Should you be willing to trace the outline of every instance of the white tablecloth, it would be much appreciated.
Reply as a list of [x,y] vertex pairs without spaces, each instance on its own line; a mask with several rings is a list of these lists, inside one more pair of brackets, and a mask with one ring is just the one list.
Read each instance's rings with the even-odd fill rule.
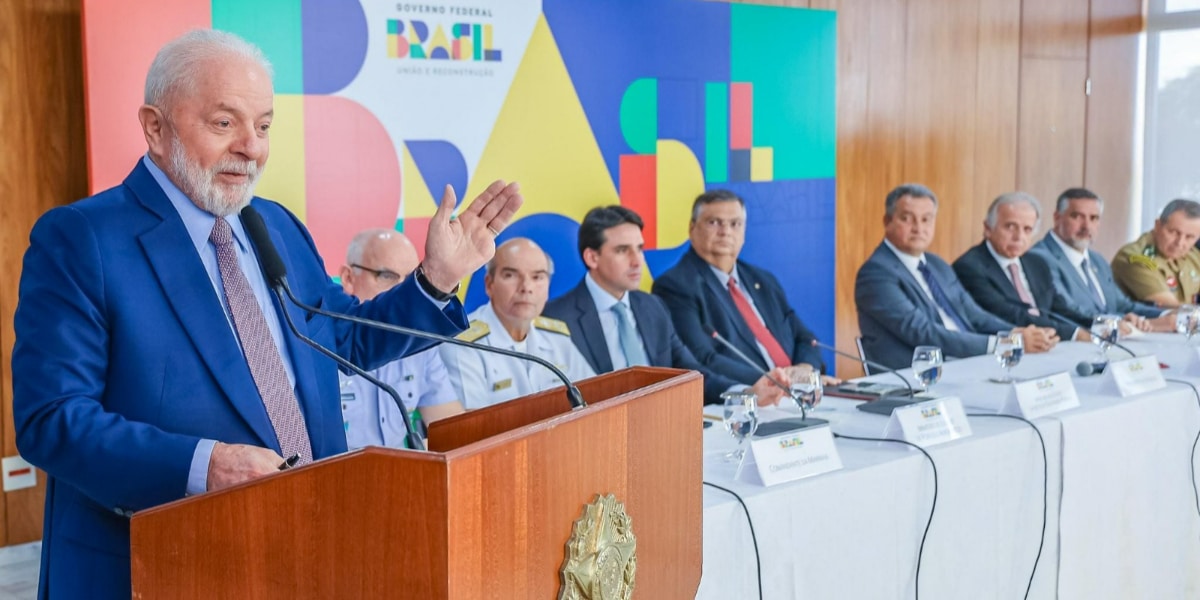
[[[1200,598],[1200,525],[1190,481],[1189,453],[1200,424],[1200,409],[1190,388],[1172,382],[1164,390],[1126,399],[1099,390],[1106,377],[1073,378],[1083,406],[1035,421],[1046,440],[1049,463],[1049,507],[1044,548],[1030,598]],[[705,480],[732,489],[745,499],[755,526],[762,563],[764,598],[913,598],[917,550],[933,496],[931,467],[921,454],[902,445],[838,440],[843,470],[769,488],[732,481],[734,466],[720,458],[735,442],[718,426],[706,431]],[[919,590],[924,599],[1023,598],[1038,546],[1043,501],[1042,458],[1036,436],[1026,424],[1008,419],[971,417],[972,437],[929,448],[940,474],[937,507],[924,552]],[[757,598],[753,548],[744,513],[732,496],[705,486],[704,572],[697,599]],[[960,397],[969,406],[974,399],[1009,394],[1009,387],[985,382],[1000,369],[990,356],[948,363],[936,392]],[[1197,353],[1176,336],[1152,335],[1126,344],[1137,353],[1154,353],[1171,367],[1164,374],[1200,385],[1200,377],[1184,375]],[[887,419],[852,409],[855,403],[828,397],[816,416],[830,420],[834,432],[879,437]],[[1013,373],[1021,378],[1068,370],[1097,353],[1093,346],[1066,342],[1047,355],[1030,355]]]

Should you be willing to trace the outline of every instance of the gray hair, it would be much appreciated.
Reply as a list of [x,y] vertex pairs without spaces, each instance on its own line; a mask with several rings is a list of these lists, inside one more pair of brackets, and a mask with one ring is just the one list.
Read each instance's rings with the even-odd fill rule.
[[491,275],[495,267],[496,258],[502,248],[514,243],[523,241],[528,243],[542,252],[547,262],[547,274],[552,277],[554,274],[554,263],[550,255],[533,240],[526,237],[515,237],[507,240],[498,246],[494,255],[485,265],[485,275]]
[[377,239],[387,239],[397,232],[393,230],[381,228],[373,228],[361,231],[353,237],[347,248],[347,264],[354,264],[362,261],[367,248],[371,242]]
[[1041,216],[1041,212],[1040,203],[1031,195],[1024,192],[1017,191],[1003,194],[994,199],[987,212],[985,219],[985,224],[989,229],[995,227],[997,221],[999,207],[1004,206],[1022,204],[1026,204],[1033,208],[1036,216],[1035,229],[1040,228]]
[[746,211],[745,204],[742,198],[732,191],[723,189],[716,189],[699,195],[694,201],[692,210],[691,221],[696,222],[703,207],[714,203],[735,201],[741,205],[744,214]]
[[1069,188],[1060,194],[1056,202],[1055,212],[1060,214],[1065,212],[1070,201],[1082,199],[1085,200],[1093,200],[1098,203],[1098,207],[1101,213],[1103,212],[1103,199],[1093,192],[1085,188]]
[[252,61],[260,65],[273,80],[273,69],[263,52],[255,45],[232,33],[210,29],[194,29],[169,42],[160,49],[153,61],[147,74],[144,93],[144,103],[162,108],[170,101],[173,94],[191,91],[201,71],[207,63],[219,58],[238,57]]
[[1194,219],[1200,218],[1200,203],[1189,199],[1180,198],[1170,201],[1164,208],[1159,219],[1164,222],[1173,214],[1177,212],[1183,211],[1188,219]]
[[920,184],[910,183],[898,186],[889,192],[886,198],[885,205],[885,215],[889,217],[894,214],[896,204],[901,198],[906,196],[914,198],[929,198],[934,204],[936,208],[938,201],[934,193],[929,188]]

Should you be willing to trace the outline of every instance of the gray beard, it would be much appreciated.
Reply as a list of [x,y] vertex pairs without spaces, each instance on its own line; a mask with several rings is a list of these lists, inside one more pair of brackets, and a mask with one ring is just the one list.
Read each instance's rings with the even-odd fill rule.
[[[203,210],[218,217],[225,217],[237,214],[251,202],[254,189],[261,175],[256,162],[252,161],[243,162],[226,159],[216,164],[211,169],[205,170],[187,156],[182,144],[172,139],[169,160],[171,169],[179,180],[181,190],[194,203]],[[245,184],[230,187],[218,185],[215,180],[217,172],[226,170],[246,173],[250,176]]]

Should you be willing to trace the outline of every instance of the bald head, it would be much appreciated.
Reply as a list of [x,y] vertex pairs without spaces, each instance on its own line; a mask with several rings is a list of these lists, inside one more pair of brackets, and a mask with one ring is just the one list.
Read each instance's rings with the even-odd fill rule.
[[357,234],[352,240],[348,248],[346,264],[340,270],[343,289],[361,300],[368,300],[398,284],[414,270],[420,261],[416,249],[403,233],[387,229],[368,229]]
[[508,329],[527,331],[532,319],[540,315],[548,299],[549,285],[553,269],[552,261],[542,248],[528,238],[513,238],[499,245],[493,258],[488,264],[485,280],[485,289],[495,312]]

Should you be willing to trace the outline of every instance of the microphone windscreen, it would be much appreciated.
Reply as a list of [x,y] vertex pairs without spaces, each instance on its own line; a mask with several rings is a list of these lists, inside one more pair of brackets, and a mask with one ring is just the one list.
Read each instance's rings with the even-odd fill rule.
[[1089,376],[1095,373],[1095,369],[1092,363],[1087,361],[1083,361],[1078,363],[1076,367],[1076,372],[1081,376]]
[[273,285],[279,284],[287,276],[287,269],[270,237],[264,221],[254,208],[248,205],[241,212],[241,219],[247,234],[257,251],[260,264],[267,280]]

